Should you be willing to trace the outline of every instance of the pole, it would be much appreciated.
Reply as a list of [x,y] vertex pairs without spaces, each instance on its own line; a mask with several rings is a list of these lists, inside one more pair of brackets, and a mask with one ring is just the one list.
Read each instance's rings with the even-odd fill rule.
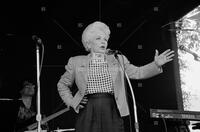
[[128,77],[127,73],[124,71],[126,77],[129,85],[129,89],[130,88],[133,101],[134,117],[135,125],[134,123],[135,128],[135,132],[139,132],[139,126],[137,114],[137,110],[135,98],[133,91],[132,84],[131,86],[130,79]]
[[37,130],[37,132],[41,132],[41,115],[40,108],[41,110],[40,105],[40,69],[39,64],[40,66],[39,61],[39,46],[40,45],[36,44],[36,54],[37,68],[37,112],[36,119],[38,123]]

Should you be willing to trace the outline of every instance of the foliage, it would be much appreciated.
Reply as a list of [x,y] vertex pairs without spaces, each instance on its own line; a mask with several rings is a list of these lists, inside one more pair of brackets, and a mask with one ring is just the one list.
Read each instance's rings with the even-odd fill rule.
[[[185,16],[180,20],[175,23],[176,31],[177,45],[178,47],[182,45],[183,46],[191,51],[195,52],[199,51],[200,45],[200,20],[196,19],[194,19],[194,14],[196,15],[200,15],[199,11],[200,12],[198,8],[196,8]],[[189,70],[189,66],[187,60],[183,57],[186,53],[186,51],[182,50],[178,50],[179,54],[178,54],[180,70],[180,76],[183,77],[183,72]],[[185,82],[181,81],[182,90],[183,104],[186,109],[190,107],[189,101],[191,96],[192,96],[190,92],[186,91],[186,86]]]

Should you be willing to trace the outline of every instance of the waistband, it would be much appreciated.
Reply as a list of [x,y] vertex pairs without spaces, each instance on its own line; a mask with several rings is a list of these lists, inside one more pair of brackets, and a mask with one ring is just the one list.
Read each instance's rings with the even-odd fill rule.
[[96,93],[92,94],[87,94],[86,97],[91,98],[105,97],[114,97],[114,94],[112,93]]

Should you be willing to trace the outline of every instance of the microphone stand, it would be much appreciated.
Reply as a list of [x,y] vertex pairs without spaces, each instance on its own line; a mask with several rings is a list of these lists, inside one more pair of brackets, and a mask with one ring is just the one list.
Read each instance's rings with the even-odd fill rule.
[[186,46],[181,45],[180,44],[179,49],[188,53],[192,55],[193,55],[195,61],[200,61],[200,56],[196,53],[186,48],[184,47]]
[[37,128],[37,132],[41,132],[41,115],[40,108],[41,110],[40,105],[40,72],[39,68],[40,70],[39,65],[40,65],[39,62],[39,45],[37,42],[36,47],[36,54],[37,68],[37,89],[38,87],[37,92],[37,112],[36,119],[38,123]]
[[193,53],[194,59],[194,60],[199,61],[200,61],[200,56],[199,55],[195,53],[194,55]]
[[139,132],[139,126],[137,114],[137,110],[135,98],[132,86],[129,78],[127,74],[124,69],[124,66],[123,68],[120,62],[117,54],[114,54],[115,58],[117,59],[119,63],[121,68],[123,71],[128,82],[132,97],[133,101],[134,116],[135,125],[134,123],[135,128],[135,132]]

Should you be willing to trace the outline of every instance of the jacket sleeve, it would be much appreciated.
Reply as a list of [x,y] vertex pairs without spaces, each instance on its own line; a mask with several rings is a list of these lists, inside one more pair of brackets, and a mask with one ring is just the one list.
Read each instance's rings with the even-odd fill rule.
[[70,90],[71,86],[72,87],[74,80],[74,69],[75,69],[73,65],[73,58],[70,58],[67,65],[65,66],[65,70],[66,70],[64,74],[61,77],[57,84],[57,89],[59,94],[61,98],[67,106],[69,106],[73,107],[73,99],[72,92]]
[[129,60],[124,56],[123,55],[120,57],[120,61],[122,65],[123,68],[124,66],[124,69],[130,79],[146,79],[154,76],[159,74],[163,72],[162,67],[157,66],[155,62],[154,61],[150,63],[140,67],[138,66],[136,66],[132,64],[130,64]]

